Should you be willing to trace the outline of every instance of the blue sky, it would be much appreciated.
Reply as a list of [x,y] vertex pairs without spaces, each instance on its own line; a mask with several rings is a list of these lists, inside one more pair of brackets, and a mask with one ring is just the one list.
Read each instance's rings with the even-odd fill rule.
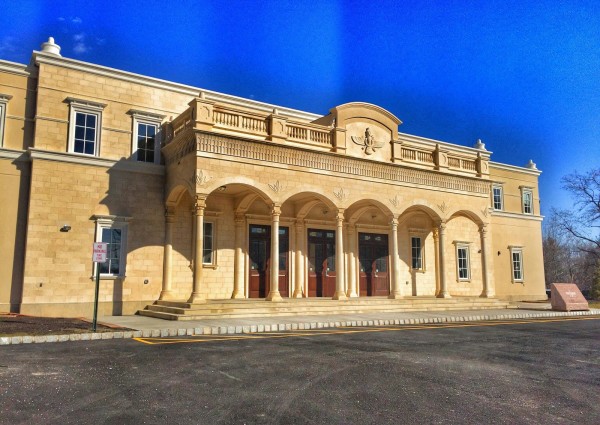
[[570,199],[560,188],[560,177],[576,170],[583,172],[600,166],[600,1],[510,1],[272,1],[94,1],[48,1],[0,0],[0,58],[25,64],[48,36],[54,36],[63,56],[325,115],[331,107],[351,101],[363,101],[383,106],[403,121],[399,131],[468,146],[481,137],[495,161],[523,166],[532,158],[543,172],[540,181],[543,214],[549,214],[551,207],[569,207]]

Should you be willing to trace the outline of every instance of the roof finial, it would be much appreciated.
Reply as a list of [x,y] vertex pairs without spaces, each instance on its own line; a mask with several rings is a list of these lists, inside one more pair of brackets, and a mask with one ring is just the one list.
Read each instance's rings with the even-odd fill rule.
[[41,45],[42,51],[42,52],[52,54],[59,56],[61,56],[60,53],[61,48],[59,45],[55,44],[54,39],[53,37],[49,37],[47,42],[46,42]]
[[476,144],[475,142],[474,148],[482,150],[485,150],[485,145],[482,141],[481,139],[477,139]]
[[537,170],[537,167],[535,163],[530,159],[527,165],[526,164],[526,168],[533,169],[533,170]]

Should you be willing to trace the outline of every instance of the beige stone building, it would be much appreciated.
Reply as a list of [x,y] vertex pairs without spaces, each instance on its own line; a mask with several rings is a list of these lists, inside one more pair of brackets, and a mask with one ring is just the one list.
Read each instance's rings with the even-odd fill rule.
[[0,311],[66,316],[91,314],[94,295],[95,263],[91,262],[93,241],[109,242],[108,262],[100,264],[100,313],[131,314],[158,300],[180,300],[200,304],[206,300],[262,298],[272,302],[305,297],[336,300],[373,299],[409,300],[423,298],[440,299],[467,297],[507,300],[545,299],[538,179],[540,173],[533,163],[520,167],[491,162],[491,154],[480,141],[472,148],[400,133],[398,117],[376,105],[357,102],[334,107],[324,116],[258,102],[62,57],[52,38],[34,53],[28,66],[0,60]]

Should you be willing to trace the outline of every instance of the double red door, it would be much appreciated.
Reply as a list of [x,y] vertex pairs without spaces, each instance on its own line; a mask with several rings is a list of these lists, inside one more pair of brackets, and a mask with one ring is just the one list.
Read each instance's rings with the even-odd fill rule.
[[390,294],[389,283],[388,260],[388,237],[384,234],[359,233],[359,284],[360,296],[386,296]]
[[[249,225],[249,258],[250,262],[249,273],[249,298],[265,298],[268,294],[270,286],[270,264],[271,242],[271,226],[265,225]],[[279,227],[279,291],[282,297],[289,297],[288,271],[289,243],[289,229],[286,227]]]
[[334,297],[336,286],[335,253],[335,231],[331,230],[312,229],[308,229],[308,297]]

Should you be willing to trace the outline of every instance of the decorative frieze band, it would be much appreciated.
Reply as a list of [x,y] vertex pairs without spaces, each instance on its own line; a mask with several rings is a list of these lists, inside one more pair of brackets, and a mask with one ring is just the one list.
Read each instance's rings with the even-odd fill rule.
[[405,183],[480,194],[488,194],[490,189],[490,181],[483,181],[422,170],[410,169],[396,165],[379,163],[351,158],[347,158],[320,152],[314,152],[250,141],[233,139],[202,133],[196,133],[196,144],[192,138],[186,137],[173,145],[165,147],[165,153],[167,165],[180,159],[196,149],[197,151],[255,160],[261,162],[269,162],[314,169]]

